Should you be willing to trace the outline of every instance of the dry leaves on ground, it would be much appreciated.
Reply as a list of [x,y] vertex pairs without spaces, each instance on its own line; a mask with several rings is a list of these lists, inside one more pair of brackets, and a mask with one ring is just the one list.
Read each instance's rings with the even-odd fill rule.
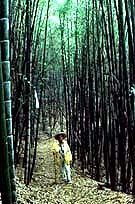
[[95,181],[80,175],[76,173],[75,169],[72,169],[73,180],[73,184],[66,184],[58,182],[57,184],[54,183],[55,179],[53,161],[51,149],[53,139],[47,140],[43,137],[39,142],[38,146],[37,159],[36,163],[37,165],[35,170],[33,179],[31,184],[27,187],[23,184],[21,171],[17,170],[17,186],[18,204],[28,204],[26,203],[33,204],[134,204],[132,197],[123,193],[118,192],[114,192],[110,190],[105,188],[104,190],[98,190],[98,182]]

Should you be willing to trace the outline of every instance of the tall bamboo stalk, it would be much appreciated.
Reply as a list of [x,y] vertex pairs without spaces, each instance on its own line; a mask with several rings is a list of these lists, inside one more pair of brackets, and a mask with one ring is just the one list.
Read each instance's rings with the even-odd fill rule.
[[[10,72],[9,53],[9,17],[8,8],[9,4],[8,0],[4,0],[0,1],[0,31],[1,29],[0,38],[0,94],[0,131],[0,156],[1,154],[0,161],[0,185],[2,201],[3,204],[11,204],[12,202],[11,183],[10,178],[11,172],[12,174],[11,179],[15,178],[14,177],[14,169],[12,168],[9,169],[8,147],[8,141],[9,143],[9,147],[10,149],[9,156],[11,160],[11,167],[13,164],[13,146],[12,136],[11,109],[11,100],[10,95],[11,97],[10,88],[10,84],[9,80],[10,76]],[[6,119],[6,115],[7,117],[7,122]],[[8,139],[7,137],[8,134]],[[12,169],[13,171],[10,170]]]
[[[30,175],[30,180],[31,180],[33,173],[36,161],[37,147],[37,142],[39,130],[40,117],[41,111],[43,109],[41,109],[43,93],[44,89],[43,91],[44,86],[42,83],[40,91],[39,106],[37,120],[36,128],[35,141],[35,145],[33,158],[31,170]],[[47,9],[46,19],[45,26],[44,41],[43,57],[42,68],[41,73],[43,78],[44,76],[45,78],[44,74],[45,76],[45,67],[46,51],[46,46],[47,36],[48,20],[49,16],[50,2],[52,0],[48,0]]]
[[24,180],[25,184],[27,184],[28,185],[30,181],[30,159],[31,141],[31,121],[30,123],[31,117],[31,113],[30,115],[31,109],[31,102],[30,98],[31,88],[30,83],[31,85],[31,68],[30,64],[31,52],[31,10],[30,5],[31,7],[31,2],[30,0],[26,0],[26,23],[27,39],[26,56],[26,75],[27,79],[26,86],[26,102],[25,106],[26,122],[26,132],[25,149],[25,165]]

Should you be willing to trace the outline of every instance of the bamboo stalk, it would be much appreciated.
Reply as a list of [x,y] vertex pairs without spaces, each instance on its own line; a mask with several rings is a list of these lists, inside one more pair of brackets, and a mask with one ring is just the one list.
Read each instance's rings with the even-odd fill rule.
[[1,163],[2,161],[1,166],[2,180],[1,184],[2,184],[1,188],[2,198],[2,202],[7,204],[8,203],[16,203],[16,189],[15,178],[14,157],[13,141],[12,128],[12,123],[11,102],[11,92],[10,71],[10,59],[9,52],[10,54],[9,47],[9,1],[7,0],[2,0],[0,3],[0,29],[1,27],[0,44],[1,55],[0,64],[0,71],[1,79],[0,77],[1,87],[1,107],[2,113],[0,114],[1,118],[0,126],[1,125],[3,126],[3,130],[1,134],[1,140],[0,144],[3,146],[0,149],[1,151],[2,149],[1,156],[2,154]]

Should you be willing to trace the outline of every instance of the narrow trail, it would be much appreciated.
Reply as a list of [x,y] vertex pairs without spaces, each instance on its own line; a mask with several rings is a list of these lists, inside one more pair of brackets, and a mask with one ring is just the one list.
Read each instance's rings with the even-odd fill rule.
[[[45,139],[41,138],[38,144],[37,161],[36,171],[35,169],[33,180],[31,184],[27,188],[22,181],[18,179],[17,186],[18,204],[28,204],[26,203],[33,204],[121,204],[134,204],[132,197],[123,193],[110,191],[110,189],[98,190],[98,182],[95,181],[86,177],[84,177],[78,174],[72,168],[73,184],[66,184],[58,182],[57,184],[54,183],[55,179],[53,160],[51,149],[53,139]],[[19,173],[16,174],[19,176]]]

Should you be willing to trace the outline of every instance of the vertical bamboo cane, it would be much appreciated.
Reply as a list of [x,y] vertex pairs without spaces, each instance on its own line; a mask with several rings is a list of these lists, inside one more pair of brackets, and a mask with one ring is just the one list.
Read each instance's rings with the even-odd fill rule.
[[[9,169],[8,154],[8,143],[7,134],[9,134],[9,130],[6,126],[6,114],[10,113],[11,108],[10,110],[5,100],[9,97],[6,95],[10,95],[9,87],[9,83],[3,82],[10,78],[9,77],[10,70],[9,57],[9,32],[8,34],[9,29],[8,8],[8,0],[1,0],[0,3],[0,31],[1,29],[0,36],[0,94],[0,131],[1,129],[0,138],[0,156],[1,154],[0,163],[0,172],[1,176],[0,180],[1,188],[2,203],[5,204],[11,204],[12,202],[11,186],[10,179],[10,175],[11,171]],[[13,153],[9,154],[10,157]],[[9,147],[11,147],[10,144]],[[6,111],[5,109],[6,106]]]

